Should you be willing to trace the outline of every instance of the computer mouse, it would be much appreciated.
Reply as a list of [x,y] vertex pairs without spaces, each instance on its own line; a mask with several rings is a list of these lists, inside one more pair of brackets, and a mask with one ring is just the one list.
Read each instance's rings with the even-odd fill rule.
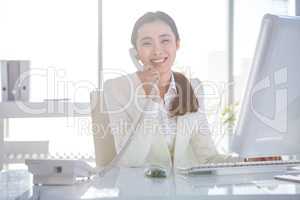
[[167,170],[159,166],[150,166],[146,168],[145,171],[145,176],[153,178],[166,178],[167,176]]

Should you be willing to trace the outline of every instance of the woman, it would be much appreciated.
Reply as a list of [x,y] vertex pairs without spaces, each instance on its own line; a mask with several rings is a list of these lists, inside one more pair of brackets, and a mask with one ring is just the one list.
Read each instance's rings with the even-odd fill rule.
[[122,156],[119,164],[132,167],[153,164],[164,166],[187,167],[195,166],[203,163],[216,162],[236,161],[240,158],[234,158],[230,156],[220,155],[217,151],[212,140],[204,110],[203,100],[200,97],[202,90],[201,84],[199,80],[193,80],[190,82],[183,74],[172,71],[172,66],[176,57],[176,53],[180,46],[180,39],[176,25],[172,18],[165,13],[159,12],[148,12],[138,19],[134,26],[132,33],[131,41],[134,48],[137,53],[136,58],[141,62],[143,70],[131,74],[107,81],[104,85],[104,95],[107,108],[109,112],[110,127],[115,141],[117,152],[121,151],[131,134],[134,134],[128,146]]

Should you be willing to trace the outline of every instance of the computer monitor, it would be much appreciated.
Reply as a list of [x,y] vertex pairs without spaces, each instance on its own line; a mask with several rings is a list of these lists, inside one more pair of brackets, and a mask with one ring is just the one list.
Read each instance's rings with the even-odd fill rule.
[[266,14],[263,19],[250,74],[237,125],[236,132],[231,145],[231,150],[244,157],[261,156],[284,155],[300,155],[300,17],[278,16]]

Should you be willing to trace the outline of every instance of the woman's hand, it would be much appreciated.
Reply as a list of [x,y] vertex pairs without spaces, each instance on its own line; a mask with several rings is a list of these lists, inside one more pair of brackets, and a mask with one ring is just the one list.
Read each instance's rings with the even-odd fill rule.
[[159,81],[160,75],[158,71],[153,68],[155,67],[151,66],[144,66],[144,70],[142,71],[138,71],[137,74],[143,85],[144,90],[146,95],[150,95],[152,90],[153,90],[152,96],[153,95],[159,94],[159,91],[157,85]]

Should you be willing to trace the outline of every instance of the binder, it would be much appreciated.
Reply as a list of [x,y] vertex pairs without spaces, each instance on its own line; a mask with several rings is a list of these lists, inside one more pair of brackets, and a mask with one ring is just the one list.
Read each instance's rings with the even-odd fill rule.
[[24,60],[2,60],[3,61],[0,61],[1,68],[0,66],[1,76],[1,93],[2,101],[29,101],[30,78],[29,71],[30,61]]

